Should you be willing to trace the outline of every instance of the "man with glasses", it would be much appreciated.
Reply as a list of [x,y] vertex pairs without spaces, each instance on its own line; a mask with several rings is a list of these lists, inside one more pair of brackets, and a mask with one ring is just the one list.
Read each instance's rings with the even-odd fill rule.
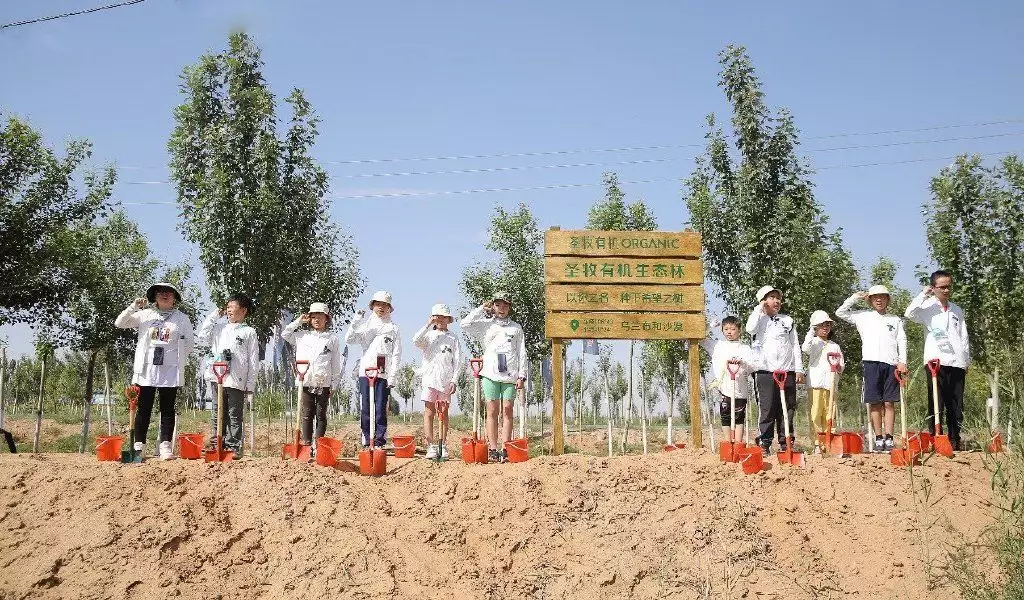
[[[961,431],[963,419],[963,395],[966,372],[971,362],[969,340],[963,312],[959,306],[950,301],[952,276],[948,271],[938,270],[930,275],[930,284],[909,305],[905,313],[906,318],[923,325],[926,330],[924,361],[939,359],[941,365],[937,377],[940,400],[940,412],[944,413],[947,433],[955,450],[963,450]],[[934,415],[934,402],[932,396],[931,374],[926,370],[928,378],[928,416],[932,426],[935,418],[942,422],[942,415]]]

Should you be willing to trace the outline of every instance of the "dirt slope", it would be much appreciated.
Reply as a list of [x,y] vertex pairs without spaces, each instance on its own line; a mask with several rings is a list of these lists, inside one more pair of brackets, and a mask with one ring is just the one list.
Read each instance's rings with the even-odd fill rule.
[[[389,458],[389,475],[377,480],[347,472],[272,459],[253,459],[222,466],[180,460],[124,466],[75,455],[0,455],[0,597],[7,598],[585,598],[927,598],[924,554],[936,554],[953,535],[939,526],[928,529],[934,540],[922,544],[908,472],[889,468],[886,456],[809,460],[808,469],[775,468],[758,476],[745,476],[707,452],[690,451],[609,459],[576,456],[541,457],[519,465],[466,465]],[[971,539],[988,523],[982,505],[989,484],[978,454],[933,460],[916,472],[931,481],[933,506],[923,521],[937,517]]]

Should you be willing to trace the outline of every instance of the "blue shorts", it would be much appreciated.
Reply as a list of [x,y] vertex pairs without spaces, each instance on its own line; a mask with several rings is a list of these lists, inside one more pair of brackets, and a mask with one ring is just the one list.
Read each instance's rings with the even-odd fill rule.
[[887,363],[874,361],[862,361],[864,384],[864,404],[874,404],[882,402],[900,402],[899,385],[895,377],[895,366]]

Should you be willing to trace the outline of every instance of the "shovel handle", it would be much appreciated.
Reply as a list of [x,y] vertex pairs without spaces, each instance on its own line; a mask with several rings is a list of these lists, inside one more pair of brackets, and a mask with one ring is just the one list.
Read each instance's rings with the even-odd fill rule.
[[833,372],[837,372],[841,359],[841,354],[837,352],[828,352],[827,357],[828,361]]
[[788,378],[788,371],[784,370],[776,370],[772,372],[773,378],[776,384],[780,391],[784,390],[785,384]]
[[894,376],[896,380],[900,386],[906,386],[907,378],[906,374],[898,369],[894,369]]
[[229,371],[229,363],[222,361],[217,361],[212,364],[212,370],[219,384],[223,384],[223,381]]
[[379,370],[377,367],[369,367],[365,369],[365,374],[369,382],[371,387],[375,385]]
[[469,361],[472,372],[475,377],[479,379],[483,364],[483,358],[471,358]]
[[741,360],[735,358],[727,360],[726,365],[728,371],[732,380],[735,381],[738,373],[741,367]]
[[128,402],[130,411],[134,411],[140,394],[140,389],[138,385],[133,385],[125,387],[124,394]]
[[295,362],[294,369],[296,374],[300,379],[304,380],[305,376],[308,371],[311,363],[307,360],[296,360]]
[[931,374],[933,378],[937,377],[938,372],[941,366],[941,362],[939,358],[935,358],[927,361],[926,365]]

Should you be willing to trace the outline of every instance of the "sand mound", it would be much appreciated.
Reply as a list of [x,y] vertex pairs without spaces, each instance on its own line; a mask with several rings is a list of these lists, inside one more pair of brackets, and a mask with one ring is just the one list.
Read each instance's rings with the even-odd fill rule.
[[[0,455],[0,598],[38,598],[530,598],[783,597],[789,599],[830,597],[927,598],[926,555],[934,556],[959,533],[973,540],[989,520],[981,505],[988,496],[988,479],[978,454],[932,460],[916,474],[929,480],[931,509],[921,509],[911,492],[908,472],[889,468],[887,456],[808,460],[808,469],[775,468],[758,476],[745,476],[707,452],[687,450],[666,454],[608,459],[577,456],[541,457],[519,465],[471,465],[388,458],[388,476],[375,480],[347,472],[272,459],[254,459],[221,466],[191,461],[147,462],[140,466],[96,462],[94,457],[69,455]],[[931,541],[922,541],[920,524],[937,518],[953,527],[925,526]]]

